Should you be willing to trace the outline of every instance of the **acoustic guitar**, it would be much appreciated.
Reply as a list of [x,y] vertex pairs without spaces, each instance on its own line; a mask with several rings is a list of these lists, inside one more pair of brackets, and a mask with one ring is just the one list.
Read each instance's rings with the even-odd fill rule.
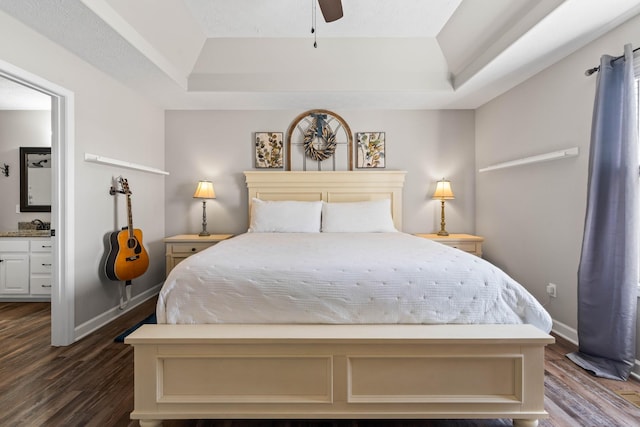
[[131,201],[131,192],[127,180],[123,178],[119,179],[123,192],[127,198],[128,226],[119,231],[111,233],[109,238],[110,250],[105,265],[106,275],[110,280],[126,281],[129,285],[131,280],[141,275],[147,270],[149,263],[149,258],[142,241],[142,230],[133,228]]

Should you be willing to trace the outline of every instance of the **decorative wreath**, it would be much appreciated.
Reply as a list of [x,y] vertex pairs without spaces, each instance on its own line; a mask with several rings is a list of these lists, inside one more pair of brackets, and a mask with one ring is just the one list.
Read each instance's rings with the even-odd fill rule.
[[[336,145],[336,135],[325,121],[327,115],[318,114],[314,114],[311,126],[305,131],[303,143],[305,154],[310,158],[317,161],[322,161],[328,159],[335,153]],[[316,147],[313,143],[316,137],[323,140],[324,143],[320,146]]]

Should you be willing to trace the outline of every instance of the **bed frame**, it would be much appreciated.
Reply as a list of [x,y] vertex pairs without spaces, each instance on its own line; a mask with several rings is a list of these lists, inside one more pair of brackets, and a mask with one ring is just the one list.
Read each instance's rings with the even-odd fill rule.
[[[130,415],[144,427],[160,426],[163,419],[448,419],[513,418],[515,426],[532,427],[548,415],[544,408],[544,347],[555,339],[530,325],[218,325],[144,325],[125,339],[134,349],[134,410]],[[401,231],[403,171],[305,172],[245,171],[250,202],[255,197],[266,200],[323,200],[331,202],[372,200],[390,197],[394,222]]]

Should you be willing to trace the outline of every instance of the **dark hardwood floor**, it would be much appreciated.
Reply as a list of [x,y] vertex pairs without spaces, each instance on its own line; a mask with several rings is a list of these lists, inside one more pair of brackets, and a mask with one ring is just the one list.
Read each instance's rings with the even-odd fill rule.
[[[150,300],[108,325],[71,346],[58,348],[50,347],[50,308],[48,303],[0,303],[0,427],[47,426],[92,426],[107,427],[112,426],[133,427],[139,424],[128,419],[133,406],[133,352],[128,345],[114,342],[114,338],[125,329],[143,319],[154,310],[156,300]],[[540,422],[540,426],[622,426],[627,427],[640,426],[640,408],[621,397],[619,393],[640,396],[640,381],[633,379],[627,382],[621,382],[593,377],[570,362],[564,355],[576,349],[573,345],[558,338],[557,343],[548,347],[546,353],[546,393],[545,406],[551,417]],[[165,427],[434,427],[511,426],[511,420],[326,420],[310,421],[264,420],[242,421],[189,420],[164,422]]]

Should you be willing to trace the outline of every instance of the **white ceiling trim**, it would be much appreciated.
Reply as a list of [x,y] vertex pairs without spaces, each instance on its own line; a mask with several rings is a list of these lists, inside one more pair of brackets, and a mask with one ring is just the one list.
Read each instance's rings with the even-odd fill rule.
[[92,11],[122,37],[144,56],[161,70],[182,88],[186,90],[188,86],[187,76],[182,73],[163,55],[140,35],[141,34],[126,21],[104,0],[80,0],[84,5]]
[[[636,0],[620,0],[614,3],[597,0],[567,0],[516,41],[505,49],[492,61],[468,79],[462,79],[458,76],[454,77],[453,83],[456,91],[462,94],[486,92],[491,93],[501,93],[517,85],[606,33],[640,12],[640,6]],[[469,96],[467,105],[474,109],[491,100],[486,94],[481,96]],[[615,18],[602,25],[601,16],[614,13]],[[570,27],[566,22],[574,22]]]

